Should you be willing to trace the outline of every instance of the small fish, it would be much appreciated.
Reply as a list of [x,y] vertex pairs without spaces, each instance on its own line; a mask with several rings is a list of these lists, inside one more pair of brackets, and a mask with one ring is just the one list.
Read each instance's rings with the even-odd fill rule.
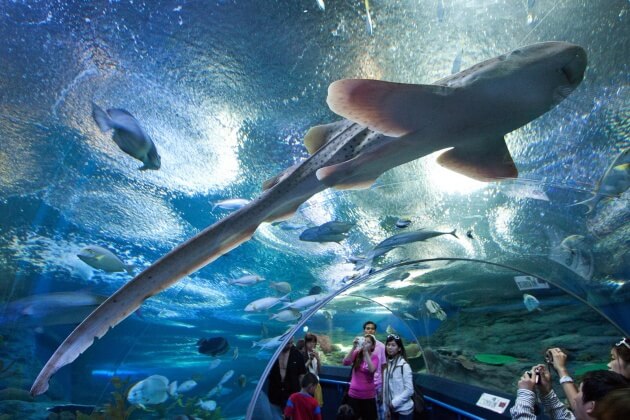
[[294,223],[286,221],[282,221],[280,222],[274,222],[273,221],[272,226],[277,226],[281,229],[287,231],[304,229],[307,226],[303,224]]
[[446,320],[447,316],[447,315],[444,311],[439,304],[432,300],[428,299],[425,303],[425,305],[430,314],[436,318],[442,321]]
[[215,411],[217,407],[217,405],[216,401],[212,400],[202,401],[204,400],[200,400],[195,404],[198,406],[207,411]]
[[396,221],[395,226],[398,228],[405,228],[409,226],[412,222],[410,219],[406,218],[400,218]]
[[415,231],[400,233],[387,238],[377,245],[373,250],[390,250],[396,247],[410,243],[424,241],[434,237],[448,234],[453,236],[458,239],[455,229],[450,232],[441,232],[421,229]]
[[112,138],[122,151],[135,158],[143,162],[143,166],[138,169],[145,170],[149,169],[156,170],[160,169],[161,165],[161,159],[151,138],[144,131],[136,119],[128,112],[122,109],[109,109],[105,112],[93,102],[92,105],[92,115],[103,134],[113,128],[113,134]]
[[234,374],[234,370],[228,370],[222,377],[218,384],[218,386],[221,386],[225,384],[230,379],[231,379]]
[[239,355],[239,348],[237,347],[235,347],[233,351],[232,360],[234,360],[238,359]]
[[588,209],[587,214],[592,213],[600,201],[608,199],[617,198],[630,187],[630,147],[629,147],[620,152],[597,183],[595,189],[594,196],[584,201],[572,205],[586,205]]
[[218,208],[223,210],[234,211],[239,209],[245,206],[249,203],[249,200],[244,199],[240,198],[233,199],[228,199],[216,202],[211,210],[213,211]]
[[166,377],[159,375],[153,375],[135,384],[128,392],[127,399],[131,404],[142,405],[150,405],[159,404],[167,400],[170,395],[175,395],[176,383],[170,383]]
[[473,234],[473,233],[472,229],[468,229],[470,230],[467,230],[466,235],[469,239],[474,239]]
[[126,271],[130,274],[133,274],[134,266],[125,264],[114,254],[110,251],[102,247],[94,245],[90,245],[83,248],[77,255],[79,259],[94,268],[108,272],[119,272]]
[[218,359],[213,359],[209,364],[209,368],[210,370],[214,369],[220,365],[221,364],[221,360],[217,358]]
[[366,30],[369,36],[373,34],[373,27],[371,15],[370,13],[369,2],[368,0],[364,0],[364,2],[366,13]]
[[197,386],[197,382],[193,380],[188,380],[178,386],[177,389],[177,394],[187,392],[191,390]]
[[352,223],[336,221],[331,221],[315,227],[309,228],[303,231],[299,237],[300,240],[312,242],[340,242],[346,238],[346,233],[355,225]]
[[238,378],[237,380],[239,385],[241,388],[245,388],[245,387],[247,383],[247,377],[243,374],[241,374]]
[[529,313],[535,310],[542,311],[539,307],[540,303],[537,298],[529,294],[523,294],[523,302]]
[[261,347],[261,349],[265,349],[270,350],[275,348],[281,345],[283,340],[285,336],[281,335],[282,336],[278,336],[270,338],[265,338],[258,341],[252,343],[252,348],[258,346],[256,347]]
[[247,275],[241,277],[237,279],[230,280],[229,283],[231,285],[245,286],[249,286],[255,284],[264,280],[263,278],[257,275]]
[[451,74],[455,74],[460,72],[460,70],[462,62],[462,58],[463,50],[459,49],[455,57],[452,64]]
[[325,8],[324,0],[316,0],[317,4],[322,11],[326,9]]
[[312,306],[320,302],[329,296],[325,294],[320,294],[318,295],[308,295],[297,300],[293,302],[286,303],[281,309],[304,309],[308,307]]
[[408,312],[404,312],[403,314],[407,319],[416,320],[417,322],[418,318]]
[[295,309],[286,309],[274,314],[270,315],[270,319],[274,319],[280,322],[288,322],[298,320],[302,317],[302,313]]
[[270,282],[270,283],[269,287],[281,293],[286,294],[290,293],[292,290],[291,285],[287,282]]
[[261,298],[251,302],[245,307],[244,312],[258,312],[266,310],[274,306],[282,301],[288,300],[288,294],[282,297],[267,297]]

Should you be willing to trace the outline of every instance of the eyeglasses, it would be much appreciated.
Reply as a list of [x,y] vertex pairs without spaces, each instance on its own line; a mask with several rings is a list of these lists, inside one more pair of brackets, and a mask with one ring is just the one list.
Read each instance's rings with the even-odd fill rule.
[[627,338],[623,337],[622,340],[616,343],[615,346],[618,347],[622,345],[623,345],[629,349],[630,349],[630,345],[626,339]]
[[395,340],[400,340],[400,337],[397,335],[391,334],[387,336],[388,341],[391,338]]

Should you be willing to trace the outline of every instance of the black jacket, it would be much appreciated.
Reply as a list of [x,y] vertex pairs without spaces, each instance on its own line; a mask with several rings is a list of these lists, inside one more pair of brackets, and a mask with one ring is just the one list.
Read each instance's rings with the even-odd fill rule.
[[278,358],[274,363],[270,372],[268,385],[269,385],[268,393],[269,401],[273,404],[278,405],[284,408],[289,397],[292,393],[299,392],[301,388],[300,383],[300,376],[306,373],[305,361],[301,352],[295,346],[291,346],[290,352],[287,363],[287,368],[284,382],[281,382],[279,363]]

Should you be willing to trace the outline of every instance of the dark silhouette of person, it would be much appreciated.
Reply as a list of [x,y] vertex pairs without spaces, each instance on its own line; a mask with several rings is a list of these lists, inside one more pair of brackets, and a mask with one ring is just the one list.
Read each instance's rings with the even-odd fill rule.
[[269,375],[269,381],[268,396],[271,403],[280,407],[283,411],[288,399],[291,394],[300,391],[301,387],[300,381],[302,376],[307,372],[303,355],[293,344],[293,337],[287,343],[273,365]]

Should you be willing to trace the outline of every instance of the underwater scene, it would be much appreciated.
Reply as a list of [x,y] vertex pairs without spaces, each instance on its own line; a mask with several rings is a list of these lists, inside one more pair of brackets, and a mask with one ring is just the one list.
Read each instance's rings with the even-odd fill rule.
[[365,321],[375,321],[380,342],[390,333],[402,337],[413,370],[513,395],[522,371],[543,360],[546,349],[559,346],[569,354],[568,366],[577,377],[592,369],[607,369],[611,344],[630,334],[630,36],[630,3],[626,0],[157,0],[1,0],[0,5],[0,419],[231,419],[268,417],[265,378],[285,342],[315,333],[323,365],[340,366]]

